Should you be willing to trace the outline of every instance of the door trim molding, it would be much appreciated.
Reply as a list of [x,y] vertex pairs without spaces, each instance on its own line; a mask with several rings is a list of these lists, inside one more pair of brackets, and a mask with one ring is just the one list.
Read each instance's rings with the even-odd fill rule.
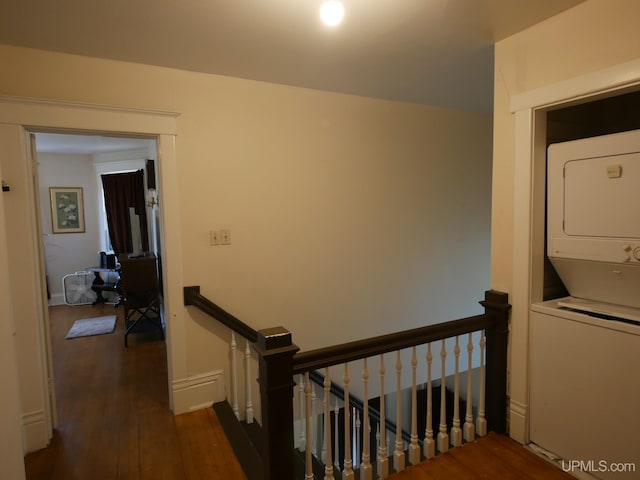
[[[175,146],[176,120],[180,113],[127,107],[89,104],[38,98],[0,96],[0,123],[19,127],[19,141],[25,145],[20,157],[11,160],[26,162],[30,178],[35,170],[29,158],[28,132],[92,133],[156,138],[159,156],[158,169],[159,184],[164,198],[160,219],[163,236],[163,260],[164,310],[166,315],[167,335],[168,390],[171,410],[174,409],[172,383],[174,378],[187,378],[184,315],[182,296],[182,264],[177,165]],[[39,379],[20,379],[20,381],[35,381],[42,384],[43,398],[34,400],[38,405],[31,406],[43,411],[46,422],[44,428],[50,439],[53,426],[49,396],[52,390],[47,379],[51,366],[44,349],[47,341],[45,327],[47,302],[38,285],[33,285],[33,291],[25,293],[40,300],[37,334],[41,352],[40,368],[41,374]],[[29,253],[37,264],[42,254],[41,226],[37,225],[36,215],[31,215],[32,230],[32,246]],[[25,182],[24,188],[31,213],[36,211],[34,185],[27,179],[12,179],[12,183]],[[40,271],[41,281],[44,285],[44,272]]]
[[[150,134],[157,135],[161,134],[176,135],[176,119],[180,114],[176,112],[72,102],[26,97],[0,96],[0,103],[3,107],[0,114],[0,122],[5,123],[19,124],[28,127],[38,127],[60,129],[73,129],[85,131],[100,131]],[[82,116],[84,123],[78,123],[78,116]],[[112,125],[105,129],[105,123]]]

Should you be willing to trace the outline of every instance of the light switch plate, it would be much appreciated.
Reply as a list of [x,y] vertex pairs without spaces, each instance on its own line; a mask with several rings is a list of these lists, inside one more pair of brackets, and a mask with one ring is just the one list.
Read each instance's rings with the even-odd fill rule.
[[225,245],[229,245],[231,244],[230,231],[229,229],[224,229],[220,230],[220,244]]

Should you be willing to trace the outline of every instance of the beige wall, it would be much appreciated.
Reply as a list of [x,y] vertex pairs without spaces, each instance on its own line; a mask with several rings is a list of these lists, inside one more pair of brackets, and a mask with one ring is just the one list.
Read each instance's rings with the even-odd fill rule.
[[[530,165],[531,156],[527,142],[530,134],[527,110],[516,115],[522,122],[518,126],[510,104],[512,97],[521,94],[517,99],[521,104],[523,98],[550,98],[561,101],[572,96],[571,91],[584,93],[620,84],[624,80],[611,73],[601,73],[604,69],[617,67],[633,78],[625,65],[640,58],[640,37],[637,33],[637,19],[640,14],[640,3],[632,0],[589,0],[580,5],[497,44],[495,54],[494,150],[492,205],[492,287],[510,293],[513,306],[510,333],[510,364],[511,436],[523,442],[528,440],[528,400],[529,299],[531,290],[536,293],[541,290],[542,241],[539,230],[529,233],[532,207],[537,219],[541,218],[543,198],[537,196],[544,182],[543,178],[534,184],[536,200],[533,206],[527,192],[532,181],[532,165],[537,169],[544,157],[544,151],[536,148],[536,161]],[[534,242],[534,263],[528,246],[533,238]],[[516,144],[516,135],[527,139]],[[515,164],[516,154],[522,163]]]
[[[257,329],[283,324],[293,332],[295,342],[304,349],[478,313],[478,301],[489,286],[491,133],[491,116],[363,98],[168,69],[0,46],[0,64],[12,66],[0,71],[0,95],[35,97],[178,112],[176,146],[177,175],[161,181],[178,185],[183,278],[170,277],[172,285],[201,285],[202,293]],[[172,346],[184,352],[186,369],[176,375],[190,378],[225,367],[228,357],[228,334],[192,308],[184,309],[184,345]],[[230,228],[231,246],[209,246],[209,230]],[[160,158],[160,176],[165,175]]]

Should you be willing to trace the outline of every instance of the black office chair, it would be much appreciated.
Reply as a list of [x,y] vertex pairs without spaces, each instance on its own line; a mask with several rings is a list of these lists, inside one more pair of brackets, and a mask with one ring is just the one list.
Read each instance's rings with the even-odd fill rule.
[[161,298],[157,275],[155,257],[150,257],[121,262],[121,302],[124,306],[125,320],[125,347],[128,347],[128,335],[149,330],[148,326],[160,331],[163,340],[164,338],[164,330],[160,314]]

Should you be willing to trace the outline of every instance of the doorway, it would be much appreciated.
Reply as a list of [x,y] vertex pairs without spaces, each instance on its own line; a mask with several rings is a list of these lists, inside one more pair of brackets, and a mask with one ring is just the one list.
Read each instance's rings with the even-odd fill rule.
[[[36,149],[30,145],[29,132],[76,133],[154,139],[158,146],[158,186],[162,189],[164,205],[158,216],[159,230],[165,232],[163,225],[177,225],[179,221],[177,197],[175,145],[176,113],[13,98],[0,96],[0,135],[6,155],[2,166],[3,176],[11,188],[10,194],[5,194],[5,229],[9,259],[7,269],[12,279],[9,292],[12,301],[10,306],[15,320],[16,368],[22,394],[20,399],[24,437],[24,453],[47,447],[52,435],[55,407],[53,403],[51,358],[48,340],[46,288],[41,222],[37,216],[40,192],[37,186],[37,166],[32,164],[29,152]],[[163,248],[163,268],[162,275],[167,336],[167,385],[170,409],[173,410],[172,378],[184,376],[184,346],[182,341],[183,315],[181,305],[182,287],[178,273],[181,269],[180,231],[172,229],[161,240]],[[173,283],[166,280],[171,277],[176,279]]]
[[[156,140],[151,138],[97,135],[92,132],[56,133],[31,131],[35,190],[39,193],[34,200],[41,229],[44,272],[40,274],[45,277],[48,309],[44,316],[47,348],[50,352],[48,368],[54,381],[49,382],[51,406],[52,427],[58,426],[58,412],[67,412],[74,401],[68,397],[69,387],[56,396],[55,387],[68,384],[60,381],[74,371],[68,361],[70,349],[61,347],[59,326],[51,323],[57,321],[66,324],[67,317],[77,321],[77,309],[83,306],[81,317],[94,318],[114,317],[118,320],[113,329],[121,343],[122,332],[119,323],[125,323],[123,312],[114,310],[119,306],[120,299],[116,288],[112,291],[93,290],[95,280],[117,286],[119,274],[109,235],[101,176],[144,171],[145,181],[140,183],[146,203],[144,231],[148,233],[146,254],[152,254],[157,260],[158,272],[162,272],[160,255],[163,235],[160,227],[155,174],[155,164],[158,159]],[[68,195],[76,194],[70,212],[62,217],[71,227],[68,231],[60,224],[59,206],[54,200],[54,194]],[[62,305],[66,306],[64,323],[60,319]],[[105,258],[114,258],[110,269],[105,263]],[[104,303],[113,305],[109,309],[100,306]],[[69,214],[76,223],[66,221]],[[153,197],[148,189],[153,186]],[[159,307],[160,317],[164,311]],[[83,356],[81,348],[77,355]]]

